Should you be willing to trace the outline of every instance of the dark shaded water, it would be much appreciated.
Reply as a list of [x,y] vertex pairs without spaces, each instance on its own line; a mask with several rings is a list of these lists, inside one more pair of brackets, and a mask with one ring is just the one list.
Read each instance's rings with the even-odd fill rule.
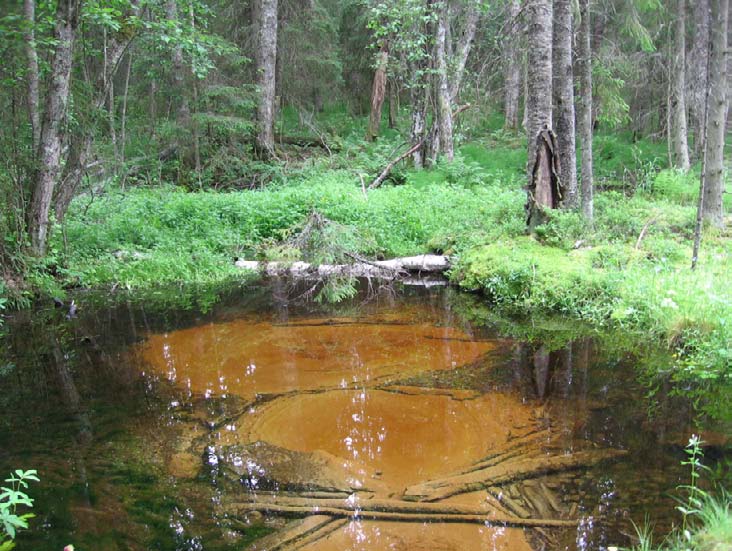
[[[678,519],[672,496],[689,475],[680,465],[688,435],[697,430],[690,405],[659,387],[650,401],[647,388],[637,381],[637,362],[665,360],[615,339],[601,339],[562,324],[529,324],[520,329],[524,341],[507,337],[505,327],[474,299],[445,289],[386,293],[369,301],[327,307],[288,301],[281,286],[237,289],[205,315],[199,309],[159,308],[156,301],[84,308],[77,319],[67,321],[59,310],[48,309],[26,314],[11,322],[0,362],[0,469],[36,468],[42,481],[30,490],[37,497],[33,530],[22,535],[18,548],[60,550],[71,542],[79,549],[243,549],[253,542],[256,549],[596,549],[628,544],[633,524],[649,513],[661,532]],[[709,461],[724,458],[724,435],[707,432]],[[520,519],[559,522],[567,525],[524,528]],[[292,524],[292,517],[306,517],[302,524]]]

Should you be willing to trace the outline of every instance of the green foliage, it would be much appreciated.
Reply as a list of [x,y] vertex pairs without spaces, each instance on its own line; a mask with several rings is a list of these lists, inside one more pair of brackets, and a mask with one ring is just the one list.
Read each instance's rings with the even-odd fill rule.
[[33,499],[25,492],[29,485],[29,481],[39,481],[37,471],[16,469],[5,481],[9,486],[0,487],[0,551],[8,551],[14,548],[14,541],[19,530],[28,528],[28,520],[36,516],[29,512],[23,513],[22,508],[33,508]]

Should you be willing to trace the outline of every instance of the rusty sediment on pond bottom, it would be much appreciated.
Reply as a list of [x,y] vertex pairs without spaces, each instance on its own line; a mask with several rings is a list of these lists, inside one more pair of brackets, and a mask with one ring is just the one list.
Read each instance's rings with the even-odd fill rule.
[[450,369],[472,363],[496,347],[493,341],[474,341],[463,331],[450,327],[441,327],[429,321],[406,324],[387,323],[382,325],[367,319],[325,323],[321,320],[299,320],[292,325],[243,319],[223,323],[214,323],[162,334],[152,335],[137,349],[144,363],[170,380],[189,387],[192,392],[213,395],[236,394],[245,397],[342,386],[356,382],[365,382],[391,375],[405,376],[420,372]]

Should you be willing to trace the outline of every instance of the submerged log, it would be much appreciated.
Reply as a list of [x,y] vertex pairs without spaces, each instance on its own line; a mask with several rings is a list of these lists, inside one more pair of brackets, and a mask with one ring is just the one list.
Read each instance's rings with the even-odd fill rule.
[[319,278],[331,276],[346,276],[391,279],[416,273],[444,273],[451,267],[448,256],[426,254],[417,256],[397,258],[383,261],[365,262],[356,262],[352,264],[322,265],[316,265],[304,262],[266,262],[238,260],[234,263],[237,267],[247,270],[263,272],[271,276],[287,275],[298,278]]
[[301,547],[312,541],[316,541],[338,529],[348,522],[343,519],[337,519],[324,515],[312,515],[302,520],[294,521],[281,530],[258,540],[248,549],[252,551],[262,550],[271,551],[283,551],[291,546]]
[[405,491],[404,499],[429,502],[436,501],[455,495],[484,489],[490,486],[500,486],[516,480],[522,480],[536,477],[541,475],[570,470],[586,468],[603,461],[625,455],[628,451],[609,449],[580,451],[572,454],[549,457],[544,456],[521,459],[500,464],[464,474],[457,475],[412,486]]
[[501,515],[494,515],[495,511],[450,504],[410,503],[397,500],[368,500],[362,501],[340,500],[306,500],[295,498],[238,503],[232,506],[240,514],[256,511],[294,517],[301,517],[313,515],[324,515],[341,518],[406,522],[432,522],[477,523],[485,525],[519,527],[572,527],[577,525],[578,520],[570,520],[523,518]]

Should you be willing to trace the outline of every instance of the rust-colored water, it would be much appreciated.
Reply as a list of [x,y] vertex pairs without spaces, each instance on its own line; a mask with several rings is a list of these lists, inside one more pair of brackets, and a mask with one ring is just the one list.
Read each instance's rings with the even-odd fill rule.
[[[562,347],[498,339],[458,318],[444,292],[427,291],[418,296],[391,298],[380,304],[322,311],[306,306],[283,310],[270,304],[233,302],[210,314],[166,313],[157,318],[142,307],[95,312],[74,322],[16,330],[8,358],[0,355],[0,379],[11,420],[0,422],[0,463],[5,468],[39,468],[44,489],[35,494],[39,528],[22,536],[19,548],[60,549],[71,542],[84,549],[247,549],[254,539],[271,530],[255,549],[271,549],[294,537],[307,551],[456,550],[592,550],[631,544],[632,520],[641,521],[645,511],[668,526],[675,516],[673,500],[660,501],[689,475],[678,468],[691,415],[676,404],[662,403],[664,415],[651,419],[645,410],[645,390],[635,382],[632,364],[613,352],[603,355],[585,338]],[[616,459],[598,464],[561,464],[579,451],[599,455],[608,450]],[[571,522],[568,528],[519,528],[525,520]],[[326,525],[303,536],[298,519],[316,526],[324,516]],[[552,459],[556,470],[547,474],[541,463]],[[491,524],[509,519],[511,529]]]
[[384,487],[390,493],[398,492],[409,485],[446,475],[465,467],[505,447],[511,437],[526,432],[536,425],[530,407],[519,402],[513,397],[497,393],[483,395],[436,393],[416,388],[399,388],[390,390],[367,389],[341,390],[293,395],[264,405],[249,416],[241,418],[242,427],[234,435],[246,441],[267,441],[279,446],[305,452],[322,451],[342,459],[351,471],[350,487]]
[[433,323],[379,323],[355,319],[300,320],[296,323],[286,324],[241,319],[225,323],[213,323],[169,333],[151,335],[140,348],[141,356],[150,367],[178,384],[187,386],[193,391],[211,396],[233,394],[249,398],[255,395],[347,386],[355,382],[368,381],[395,375],[402,377],[411,373],[454,368],[475,361],[494,347],[494,343],[474,341],[459,329],[437,326]]

